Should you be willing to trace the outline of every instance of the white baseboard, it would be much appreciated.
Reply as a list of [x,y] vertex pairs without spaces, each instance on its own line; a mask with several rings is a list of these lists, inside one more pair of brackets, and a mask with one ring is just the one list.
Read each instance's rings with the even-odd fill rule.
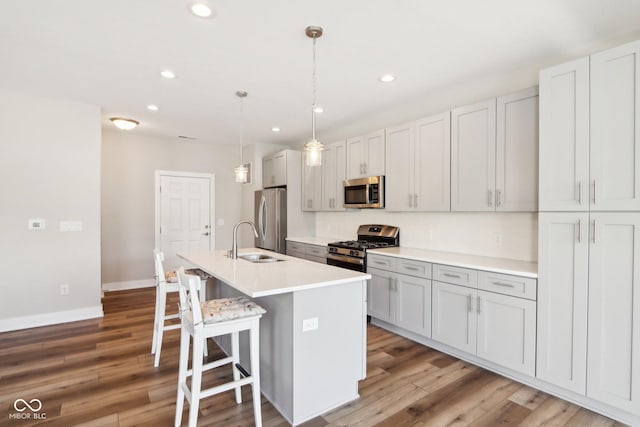
[[79,309],[69,310],[25,316],[4,319],[0,319],[0,332],[4,332],[51,325],[95,318],[103,317],[103,312],[102,305],[88,307]]
[[155,279],[152,278],[148,279],[144,279],[118,282],[102,283],[102,291],[104,292],[124,290],[144,288],[155,287],[156,285]]

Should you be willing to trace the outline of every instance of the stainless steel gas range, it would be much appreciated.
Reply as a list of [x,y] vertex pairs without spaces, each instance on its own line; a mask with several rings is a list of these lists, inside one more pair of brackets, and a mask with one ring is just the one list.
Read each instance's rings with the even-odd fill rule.
[[370,224],[358,226],[357,240],[336,242],[328,244],[327,264],[363,272],[366,272],[366,253],[367,249],[374,249],[388,247],[399,246],[399,228],[394,226]]

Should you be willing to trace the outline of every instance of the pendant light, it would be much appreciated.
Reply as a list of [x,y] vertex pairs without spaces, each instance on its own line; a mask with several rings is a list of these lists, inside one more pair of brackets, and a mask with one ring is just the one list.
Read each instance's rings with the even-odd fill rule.
[[323,144],[316,139],[316,39],[322,36],[323,32],[323,28],[316,26],[308,26],[305,31],[307,36],[313,39],[313,75],[312,106],[311,110],[312,118],[312,139],[304,145],[306,156],[306,166],[320,166],[322,161],[322,152],[324,148]]
[[244,98],[248,95],[246,91],[236,91],[236,96],[240,98],[240,165],[234,168],[235,182],[240,183],[247,183],[249,180],[248,176],[249,174],[249,170],[248,165],[243,164],[243,102]]

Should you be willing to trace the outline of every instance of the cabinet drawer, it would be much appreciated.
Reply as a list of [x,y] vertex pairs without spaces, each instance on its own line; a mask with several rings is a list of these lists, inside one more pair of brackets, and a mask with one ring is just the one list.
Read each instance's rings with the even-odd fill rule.
[[287,241],[286,243],[287,253],[288,254],[290,250],[295,252],[299,252],[303,254],[306,252],[305,249],[306,245],[302,243],[298,242],[291,241]]
[[397,259],[392,257],[382,256],[374,254],[367,254],[367,266],[385,270],[390,271],[396,271]]
[[473,288],[477,288],[478,278],[478,272],[475,270],[443,265],[435,264],[433,266],[433,279],[443,282],[448,283],[456,284]]
[[288,247],[286,255],[294,257],[305,259],[306,257],[306,255],[302,252],[296,251],[289,248]]
[[429,279],[431,276],[432,264],[426,262],[409,260],[403,259],[399,259],[397,263],[397,272],[413,276],[425,278]]
[[307,260],[323,264],[326,264],[326,258],[324,257],[320,257],[312,255],[307,254],[306,258]]
[[307,245],[306,250],[307,255],[309,255],[317,257],[322,257],[326,259],[327,247],[325,246],[311,245]]
[[536,300],[537,290],[537,281],[536,279],[504,274],[481,271],[478,278],[478,288],[485,290],[502,294],[515,296],[532,300]]

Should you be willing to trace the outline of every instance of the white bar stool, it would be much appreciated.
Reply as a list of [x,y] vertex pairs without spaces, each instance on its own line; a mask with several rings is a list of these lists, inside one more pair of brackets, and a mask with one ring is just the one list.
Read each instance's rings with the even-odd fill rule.
[[[172,292],[178,292],[179,288],[176,276],[173,281],[167,281],[167,276],[163,266],[164,258],[164,253],[155,248],[153,252],[156,276],[156,295],[155,308],[154,327],[151,354],[155,354],[154,367],[158,367],[159,364],[164,331],[176,329],[180,328],[181,324],[167,324],[167,321],[179,318],[178,312],[166,315],[166,303],[167,293]],[[198,293],[202,302],[206,299],[205,295],[206,277],[201,275],[198,289]],[[208,354],[206,343],[204,346],[204,356]]]
[[[236,402],[241,403],[241,386],[251,384],[253,400],[255,425],[261,427],[260,381],[259,370],[259,322],[265,310],[247,298],[243,297],[215,299],[201,303],[196,296],[198,285],[198,277],[187,275],[181,267],[177,272],[179,284],[181,325],[180,356],[175,423],[176,427],[181,426],[184,398],[190,403],[188,427],[196,427],[200,400],[218,393],[234,389]],[[203,343],[206,339],[227,334],[231,334],[231,356],[203,365]],[[234,380],[224,384],[201,390],[202,373],[207,370],[222,366],[228,363],[232,364]],[[247,330],[250,334],[250,375],[239,368],[239,332]],[[193,340],[192,369],[188,369],[190,336]],[[188,388],[187,377],[191,376],[191,389]]]

